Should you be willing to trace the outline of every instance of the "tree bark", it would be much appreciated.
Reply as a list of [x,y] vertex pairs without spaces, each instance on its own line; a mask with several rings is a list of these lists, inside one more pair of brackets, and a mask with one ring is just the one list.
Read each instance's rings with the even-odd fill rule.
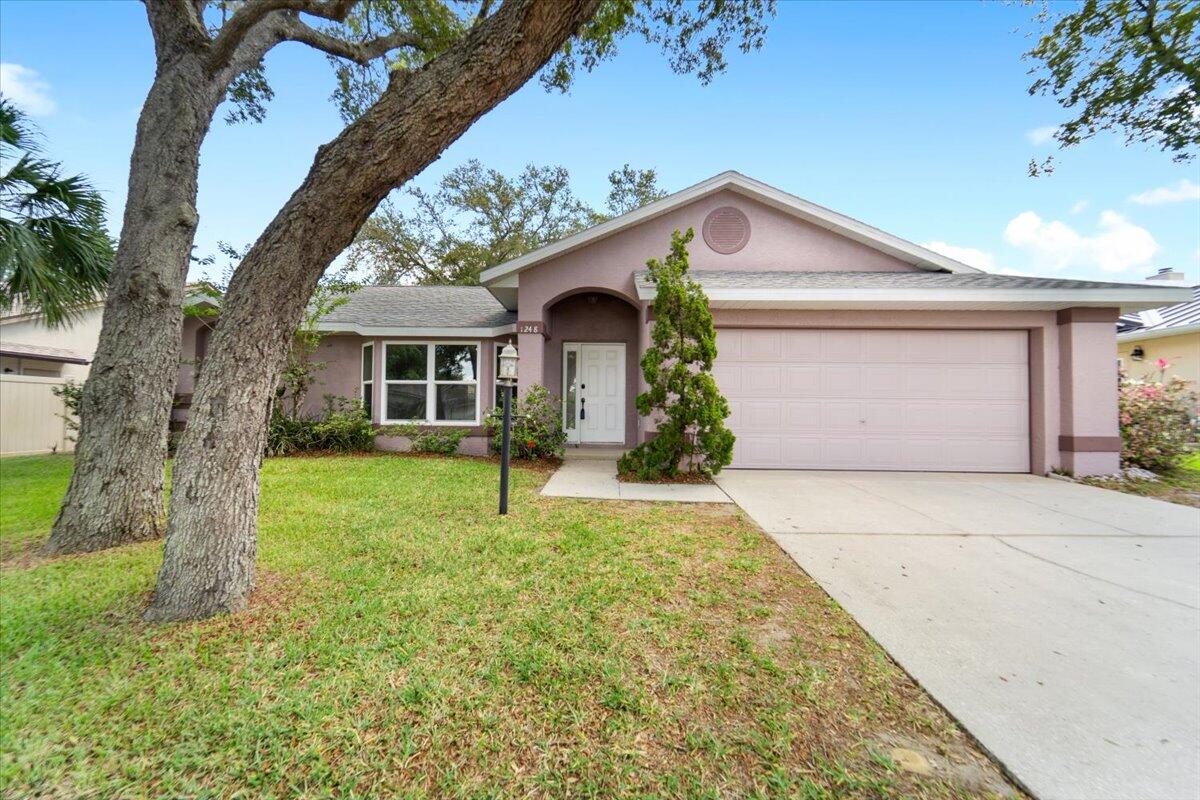
[[471,31],[458,44],[416,73],[395,73],[381,100],[333,141],[319,149],[309,175],[249,251],[236,272],[223,302],[222,319],[212,340],[175,463],[174,484],[165,551],[154,598],[145,615],[151,621],[195,619],[244,609],[254,585],[260,468],[271,399],[285,359],[287,345],[315,285],[333,259],[352,242],[354,235],[387,193],[416,175],[485,113],[528,81],[595,11],[601,0],[513,0]]
[[183,53],[173,59],[160,59],[156,77],[139,117],[121,233],[115,257],[98,346],[81,400],[81,424],[70,485],[44,551],[47,555],[86,552],[159,537],[164,529],[163,476],[171,401],[178,371],[184,285],[198,217],[195,207],[200,148],[223,92],[205,74],[199,57]]

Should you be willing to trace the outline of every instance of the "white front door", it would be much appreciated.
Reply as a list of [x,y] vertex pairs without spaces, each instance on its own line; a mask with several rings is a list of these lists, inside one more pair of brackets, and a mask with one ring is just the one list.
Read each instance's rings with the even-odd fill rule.
[[564,347],[564,416],[569,440],[578,443],[623,444],[625,439],[625,344],[566,343]]

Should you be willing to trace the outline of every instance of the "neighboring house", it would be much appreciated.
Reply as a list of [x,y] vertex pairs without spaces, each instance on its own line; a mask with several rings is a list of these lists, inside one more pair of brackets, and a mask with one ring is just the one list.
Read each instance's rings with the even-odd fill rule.
[[[374,422],[469,427],[464,452],[485,451],[484,417],[495,401],[495,359],[499,346],[517,340],[522,391],[541,383],[563,399],[564,422],[571,444],[632,446],[654,434],[651,422],[638,416],[633,399],[644,386],[638,363],[650,340],[654,286],[646,279],[645,260],[666,255],[673,229],[695,228],[690,273],[708,293],[718,332],[717,382],[731,404],[735,467],[894,470],[1110,473],[1119,467],[1114,340],[1118,315],[1187,300],[1189,290],[1152,284],[1137,285],[988,274],[737,173],[725,173],[482,273],[482,287],[367,287],[319,323],[326,335],[315,358],[327,363],[307,401],[314,411],[325,394],[364,398]],[[381,447],[404,448],[402,437],[380,436]]]
[[[1191,299],[1181,303],[1124,315],[1118,321],[1117,352],[1120,366],[1130,377],[1141,378],[1179,377],[1190,382],[1193,391],[1200,390],[1200,285],[1189,288]],[[1164,269],[1149,280],[1165,284],[1164,278],[1177,277],[1175,285],[1180,285],[1183,276]],[[1161,359],[1170,365],[1164,371],[1159,365]]]
[[[87,378],[99,339],[104,307],[103,301],[98,301],[79,310],[67,324],[57,328],[47,327],[41,314],[15,312],[0,317],[0,454],[33,453],[73,449],[63,417],[65,410],[62,400],[54,395],[54,389],[68,382],[81,383]],[[184,324],[183,359],[194,359],[196,338],[204,339],[196,330],[205,324],[190,318]],[[185,305],[198,307],[213,304],[212,298],[203,294],[189,293]],[[190,393],[193,366],[190,362],[180,365],[180,379]]]
[[76,312],[69,324],[56,329],[46,326],[41,315],[36,313],[12,313],[0,317],[0,374],[61,378],[81,382],[88,374],[90,362],[97,346],[103,313],[103,301],[98,301]]

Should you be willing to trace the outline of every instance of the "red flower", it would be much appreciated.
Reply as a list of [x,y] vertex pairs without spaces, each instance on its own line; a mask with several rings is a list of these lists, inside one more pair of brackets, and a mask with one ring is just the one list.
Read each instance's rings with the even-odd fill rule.
[[526,444],[529,449],[533,449],[536,447],[536,443],[534,440],[530,439],[531,440],[527,440]]

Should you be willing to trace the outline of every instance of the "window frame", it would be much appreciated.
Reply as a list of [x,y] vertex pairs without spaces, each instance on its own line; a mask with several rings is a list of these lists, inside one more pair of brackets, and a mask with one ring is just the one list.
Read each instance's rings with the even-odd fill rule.
[[[360,400],[366,405],[369,396],[370,408],[369,420],[374,423],[376,416],[375,412],[377,404],[374,394],[376,363],[374,354],[375,342],[371,340],[362,343],[359,366],[360,376],[360,389],[361,395]],[[362,363],[367,348],[371,348],[370,377],[365,379],[362,375]]]
[[[475,427],[481,424],[481,395],[483,359],[482,340],[452,339],[391,339],[382,341],[382,374],[380,381],[383,388],[379,412],[381,424],[407,424],[454,427]],[[476,348],[477,373],[475,379],[467,381],[443,380],[436,379],[436,349],[437,345],[451,345],[470,346]],[[463,385],[476,386],[474,416],[471,420],[436,420],[437,387],[441,385]],[[388,346],[421,345],[426,346],[426,375],[423,380],[387,378],[387,360]],[[426,385],[426,417],[422,419],[393,419],[388,416],[388,386],[393,385]]]

